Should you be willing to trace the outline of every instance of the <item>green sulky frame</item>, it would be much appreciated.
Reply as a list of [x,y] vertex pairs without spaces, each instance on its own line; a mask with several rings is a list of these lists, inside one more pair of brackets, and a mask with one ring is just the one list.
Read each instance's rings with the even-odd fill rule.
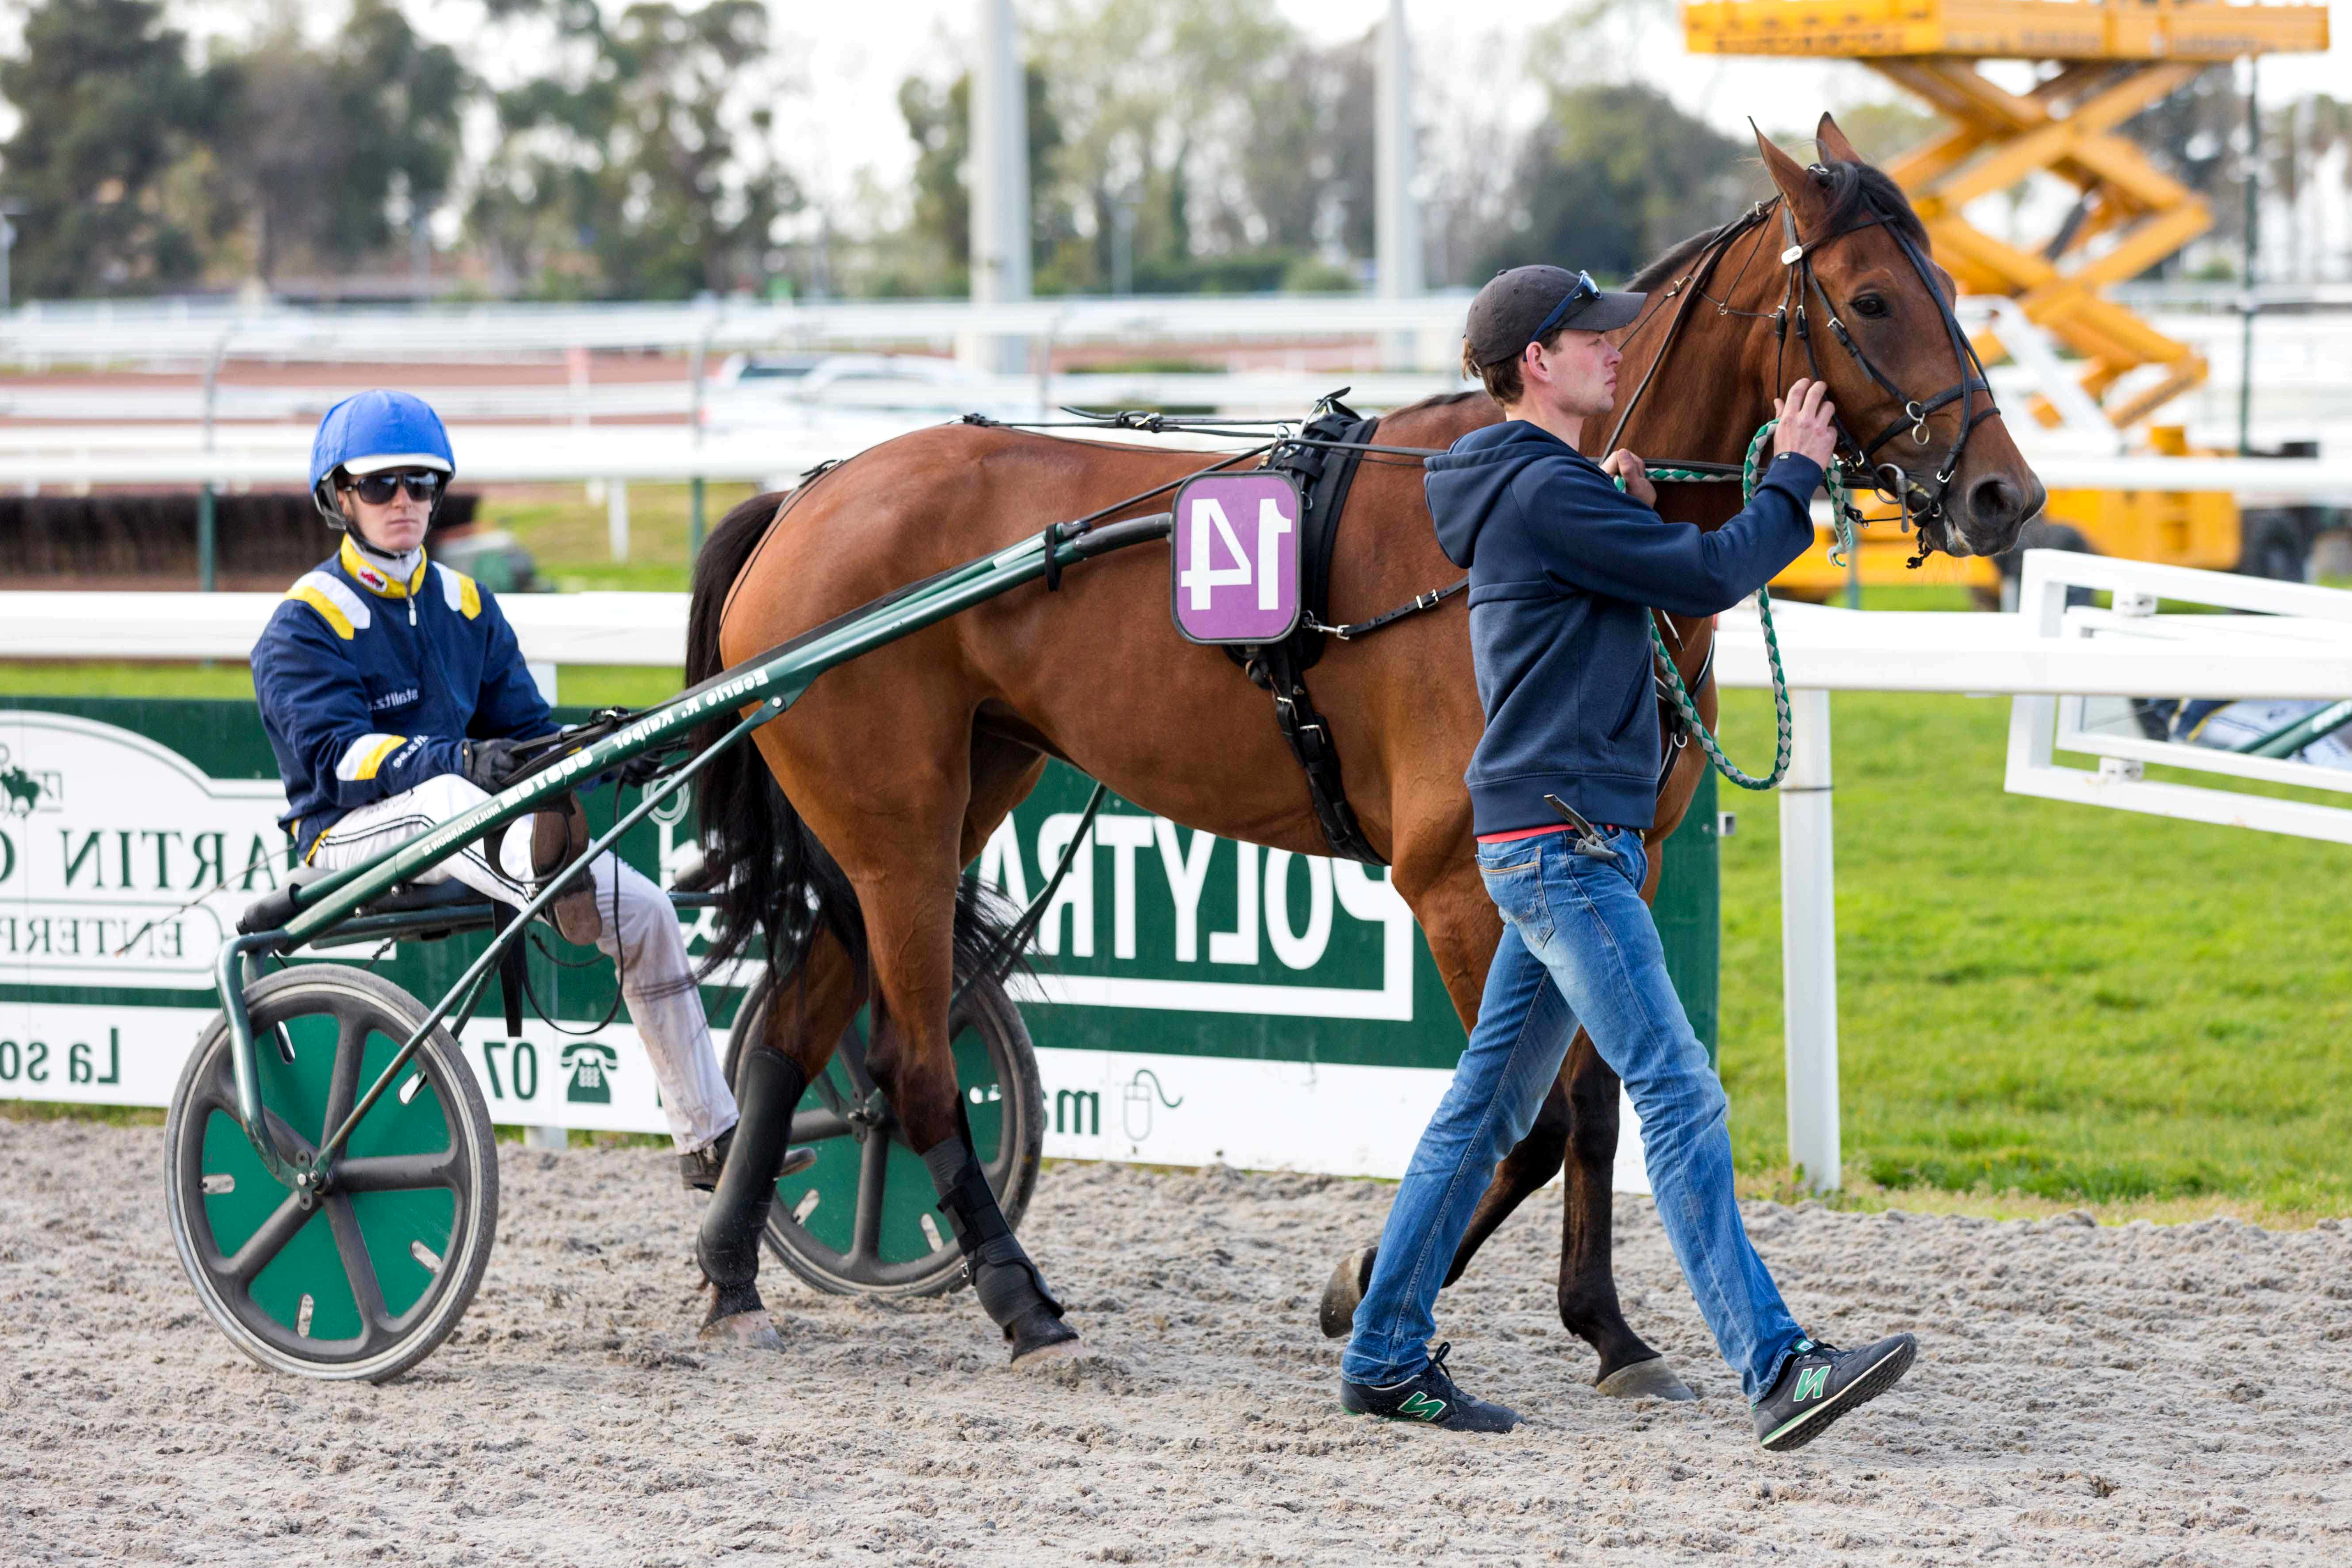
[[[787,710],[825,670],[1068,565],[1170,535],[1174,515],[1162,512],[1107,524],[1059,523],[1005,549],[964,563],[867,604],[647,710],[619,730],[505,789],[483,804],[373,859],[282,890],[283,924],[235,937],[221,950],[215,978],[229,1031],[239,1121],[261,1164],[310,1208],[331,1181],[334,1162],[356,1128],[445,1018],[467,1015],[506,951],[523,935],[527,924],[626,831],[692,778],[707,763]],[[328,937],[365,906],[476,840],[536,810],[580,783],[648,753],[672,749],[696,729],[730,711],[744,716],[705,752],[648,786],[639,803],[539,891],[412,1031],[394,1056],[315,1151],[286,1158],[268,1131],[260,1086],[257,1041],[244,994],[263,955],[283,953]]]

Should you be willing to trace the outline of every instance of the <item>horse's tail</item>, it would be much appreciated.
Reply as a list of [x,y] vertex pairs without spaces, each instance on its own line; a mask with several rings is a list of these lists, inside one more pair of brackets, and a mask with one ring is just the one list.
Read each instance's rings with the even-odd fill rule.
[[[740,744],[708,763],[698,778],[697,811],[704,865],[695,882],[719,894],[718,933],[702,963],[705,974],[739,957],[764,931],[770,972],[780,981],[796,972],[819,931],[830,930],[862,964],[865,930],[855,892],[836,863],[810,832],[753,745]],[[730,590],[766,536],[784,497],[771,492],[732,508],[707,540],[696,563],[690,602],[685,679],[689,688],[721,671],[720,627]],[[694,735],[698,752],[716,743],[739,720],[733,712],[720,712]]]
[[[698,780],[698,814],[704,866],[693,883],[719,893],[718,933],[702,963],[705,975],[735,959],[764,932],[770,973],[779,984],[798,972],[820,932],[831,931],[862,972],[866,957],[866,928],[855,889],[838,864],[806,825],[753,745],[740,744],[707,763]],[[773,493],[756,497],[731,510],[707,540],[696,564],[689,611],[685,681],[690,687],[721,671],[720,626],[730,592],[790,498]],[[986,970],[999,979],[1023,961],[1007,937],[1014,914],[1001,896],[967,876],[959,884],[954,926],[955,973],[961,981]],[[724,711],[695,732],[698,752],[716,743],[739,719]]]

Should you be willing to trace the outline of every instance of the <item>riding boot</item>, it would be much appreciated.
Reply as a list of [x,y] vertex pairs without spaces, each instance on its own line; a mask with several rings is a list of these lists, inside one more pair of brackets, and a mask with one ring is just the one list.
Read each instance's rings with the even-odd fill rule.
[[761,1242],[787,1147],[794,1111],[808,1082],[801,1068],[781,1053],[756,1046],[741,1069],[741,1119],[698,1233],[697,1253],[703,1273],[713,1288],[713,1300],[703,1328],[742,1314],[765,1312],[756,1284]]
[[984,1310],[1012,1344],[1011,1359],[1016,1363],[1031,1353],[1057,1345],[1074,1345],[1080,1336],[1062,1321],[1065,1310],[1011,1229],[971,1145],[962,1137],[951,1137],[922,1154],[965,1260],[966,1269]]

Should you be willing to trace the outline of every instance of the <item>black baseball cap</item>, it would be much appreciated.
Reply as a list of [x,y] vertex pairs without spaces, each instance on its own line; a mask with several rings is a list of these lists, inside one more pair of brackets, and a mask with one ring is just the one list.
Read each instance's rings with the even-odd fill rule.
[[1464,335],[1473,362],[1481,367],[1517,358],[1528,345],[1562,328],[1600,333],[1629,325],[1639,317],[1646,294],[1601,290],[1588,274],[1547,265],[1528,265],[1502,271],[1482,288],[1469,307]]

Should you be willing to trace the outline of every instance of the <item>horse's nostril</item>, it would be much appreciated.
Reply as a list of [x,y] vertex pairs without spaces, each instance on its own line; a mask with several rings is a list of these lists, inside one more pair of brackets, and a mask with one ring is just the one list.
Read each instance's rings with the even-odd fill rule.
[[2007,529],[2022,520],[2021,496],[2017,487],[2000,476],[1988,476],[1979,479],[1969,490],[1969,509],[1978,523],[1990,529]]

